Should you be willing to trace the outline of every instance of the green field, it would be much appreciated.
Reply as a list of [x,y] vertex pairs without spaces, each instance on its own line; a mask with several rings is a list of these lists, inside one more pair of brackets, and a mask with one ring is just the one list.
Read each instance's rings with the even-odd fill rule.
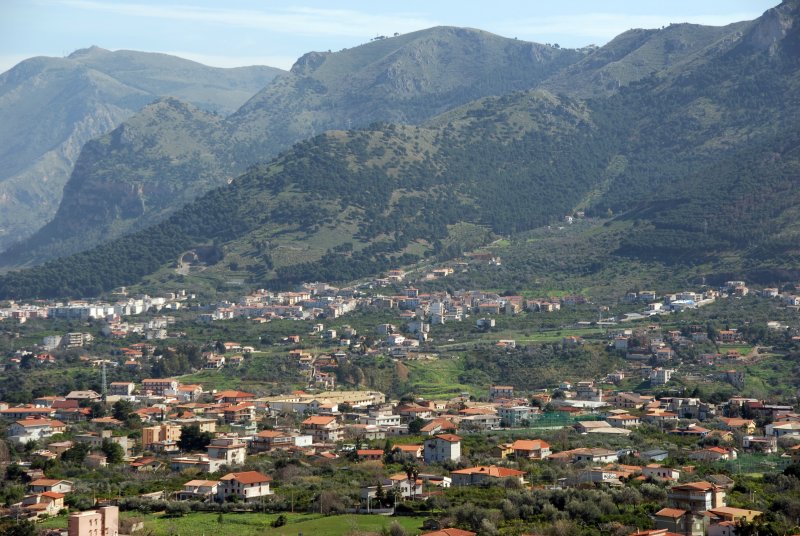
[[[421,518],[409,517],[392,517],[376,515],[350,515],[322,516],[318,514],[285,514],[288,521],[286,525],[276,528],[270,526],[279,514],[243,513],[223,513],[221,524],[218,513],[192,513],[182,517],[168,517],[162,514],[154,514],[143,516],[123,514],[122,518],[139,517],[144,521],[144,529],[146,533],[150,531],[156,536],[189,536],[202,535],[225,536],[296,536],[300,534],[318,536],[338,536],[350,534],[363,534],[378,533],[385,527],[396,521],[411,534],[420,534],[422,522]],[[59,517],[47,520],[38,526],[44,528],[66,528],[67,517]]]
[[410,361],[403,363],[409,368],[409,382],[415,394],[431,399],[443,398],[455,396],[463,392],[469,392],[473,394],[485,394],[474,386],[459,383],[459,375],[464,372],[464,365],[461,359],[454,358],[452,359],[442,359],[431,361]]

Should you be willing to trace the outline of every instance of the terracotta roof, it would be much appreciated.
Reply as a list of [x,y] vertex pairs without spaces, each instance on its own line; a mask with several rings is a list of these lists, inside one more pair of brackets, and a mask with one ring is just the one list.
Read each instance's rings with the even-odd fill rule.
[[287,435],[283,432],[278,431],[274,430],[264,430],[256,434],[256,437],[265,438],[272,438],[283,437]]
[[44,492],[40,494],[42,495],[41,496],[50,498],[54,499],[58,499],[66,497],[65,496],[65,494],[54,492]]
[[451,443],[453,443],[461,441],[461,437],[454,434],[440,434],[435,436],[435,437]]
[[381,449],[360,449],[356,451],[359,456],[375,456],[377,455],[382,456],[383,454],[383,450]]
[[214,395],[214,399],[218,400],[222,398],[254,398],[255,396],[254,394],[242,391],[234,390],[225,390],[227,391],[222,391]]
[[523,476],[526,472],[503,467],[498,467],[494,465],[489,466],[479,466],[458,470],[452,471],[451,474],[485,474],[489,476],[498,478],[514,476]]
[[24,427],[42,426],[59,427],[65,427],[64,423],[58,420],[34,418],[30,419],[19,420],[15,422]]
[[98,418],[94,418],[89,422],[100,424],[108,424],[119,425],[123,424],[123,422],[112,417],[100,417]]
[[423,426],[420,431],[423,432],[429,432],[433,431],[437,428],[444,430],[450,429],[455,430],[457,429],[457,426],[448,419],[435,419]]
[[654,514],[657,516],[662,517],[677,518],[681,517],[686,514],[686,511],[684,510],[672,508],[664,508]]
[[548,443],[542,440],[517,440],[510,446],[514,450],[539,450],[543,448],[549,448],[550,446]]
[[252,484],[272,481],[271,476],[264,475],[257,471],[247,471],[249,472],[230,473],[220,478],[224,481],[234,480],[244,484]]
[[475,407],[471,408],[466,408],[459,411],[459,414],[466,415],[487,415],[496,414],[496,409],[492,408],[480,407]]
[[336,421],[336,417],[330,416],[313,416],[308,418],[301,423],[304,425],[326,425],[330,424],[335,421]]
[[216,485],[220,483],[219,481],[203,480],[192,480],[190,481],[185,483],[184,486],[212,486]]
[[672,488],[674,490],[698,490],[705,491],[712,490],[716,488],[716,486],[708,482],[704,481],[700,481],[679,485]]
[[394,448],[399,450],[403,452],[416,452],[423,447],[421,446],[423,445],[395,445]]
[[717,515],[732,516],[738,517],[741,516],[752,516],[759,515],[762,513],[761,511],[737,508],[736,507],[722,506],[724,507],[719,507],[708,510],[710,512]]
[[34,481],[30,482],[30,486],[53,486],[65,481],[54,479],[39,479]]

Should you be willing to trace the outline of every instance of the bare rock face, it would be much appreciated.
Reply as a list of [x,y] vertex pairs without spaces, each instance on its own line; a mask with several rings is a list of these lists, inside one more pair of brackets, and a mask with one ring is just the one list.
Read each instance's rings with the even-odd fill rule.
[[292,67],[290,71],[292,74],[301,75],[309,75],[325,62],[326,59],[329,55],[329,53],[319,52],[309,52],[298,59]]
[[744,37],[743,43],[751,49],[767,51],[770,55],[775,54],[784,40],[793,33],[796,25],[797,17],[800,12],[800,2],[796,0],[787,0],[778,6],[767,11]]

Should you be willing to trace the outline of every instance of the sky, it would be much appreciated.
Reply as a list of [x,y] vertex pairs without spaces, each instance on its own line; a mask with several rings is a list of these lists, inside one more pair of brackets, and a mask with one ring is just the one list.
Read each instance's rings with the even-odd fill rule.
[[112,50],[124,49],[168,53],[214,66],[268,65],[288,69],[299,56],[310,51],[339,50],[365,43],[376,36],[410,32],[440,25],[478,28],[503,36],[573,48],[594,44],[603,45],[620,33],[632,28],[657,28],[674,23],[687,22],[716,26],[756,18],[779,1],[775,0],[436,0],[369,1],[301,0],[295,2],[266,0],[0,0],[0,73],[27,58],[40,55],[60,57],[93,45]]

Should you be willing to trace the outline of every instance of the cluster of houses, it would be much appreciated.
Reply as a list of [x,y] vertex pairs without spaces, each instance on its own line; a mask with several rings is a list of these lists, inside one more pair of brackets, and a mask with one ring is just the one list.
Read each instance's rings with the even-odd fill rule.
[[[196,475],[162,498],[180,501],[263,501],[273,493],[270,476],[256,471],[239,471],[250,456],[290,455],[326,463],[345,456],[367,463],[382,464],[388,456],[412,462],[421,469],[390,475],[363,486],[360,495],[364,509],[379,506],[381,496],[399,500],[421,498],[445,488],[514,480],[523,486],[536,485],[520,467],[520,461],[576,465],[570,476],[546,484],[563,487],[622,486],[635,479],[660,481],[668,485],[668,501],[652,517],[656,529],[638,534],[652,536],[666,534],[731,536],[739,519],[751,520],[761,512],[727,506],[725,498],[734,481],[718,474],[701,481],[692,481],[693,466],[675,467],[662,464],[669,452],[659,449],[643,452],[586,447],[559,451],[542,439],[517,439],[493,446],[489,464],[469,466],[462,444],[464,435],[503,428],[518,428],[524,436],[525,427],[545,417],[542,407],[562,416],[577,434],[626,436],[645,422],[675,436],[696,438],[698,446],[687,458],[702,464],[736,459],[740,452],[778,454],[779,438],[800,438],[800,416],[790,407],[737,396],[718,406],[693,397],[660,397],[631,392],[605,391],[592,381],[564,382],[552,391],[519,395],[513,385],[492,385],[483,399],[420,400],[388,403],[384,394],[373,391],[297,391],[286,395],[265,397],[238,390],[206,392],[201,385],[183,385],[174,378],[150,378],[139,382],[112,382],[105,402],[129,401],[142,424],[137,439],[126,436],[128,424],[111,417],[92,418],[90,405],[103,399],[95,391],[73,391],[61,396],[43,396],[24,406],[0,405],[0,417],[8,421],[8,439],[15,444],[36,443],[29,459],[54,459],[82,442],[90,447],[84,463],[89,468],[109,465],[101,447],[111,440],[122,449],[129,472],[191,471]],[[47,478],[43,471],[24,464],[30,480],[25,498],[13,507],[30,518],[57,514],[65,508],[64,498],[75,489],[74,481]],[[118,524],[118,512],[111,507],[71,515],[70,531],[90,526]],[[181,436],[189,426],[211,437],[202,450],[181,451]],[[388,441],[394,443],[390,450],[361,447],[367,443]],[[800,462],[800,446],[785,449],[784,456]],[[68,440],[58,434],[70,432]]]
[[138,315],[149,312],[179,310],[187,300],[194,299],[194,295],[188,294],[184,289],[176,293],[168,292],[164,296],[152,297],[148,295],[144,295],[129,297],[123,288],[118,294],[119,300],[113,303],[96,300],[73,300],[66,302],[55,302],[44,304],[18,304],[12,301],[0,309],[0,319],[7,318],[13,318],[23,322],[30,319],[105,320],[112,322],[119,321],[122,317]]

